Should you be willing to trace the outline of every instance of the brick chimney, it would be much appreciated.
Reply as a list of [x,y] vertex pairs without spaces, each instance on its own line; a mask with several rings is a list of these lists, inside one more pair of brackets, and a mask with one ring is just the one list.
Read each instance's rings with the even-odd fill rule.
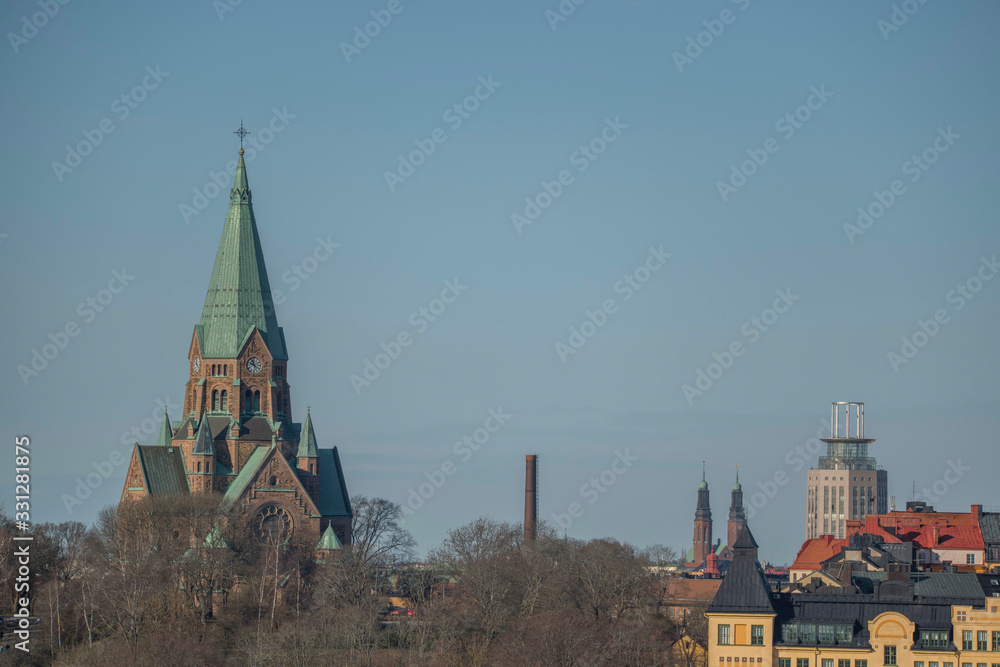
[[535,541],[537,534],[537,455],[526,455],[525,509],[524,520],[524,542]]
[[935,548],[939,546],[940,538],[940,532],[939,523],[935,522],[932,528],[932,541],[931,546]]

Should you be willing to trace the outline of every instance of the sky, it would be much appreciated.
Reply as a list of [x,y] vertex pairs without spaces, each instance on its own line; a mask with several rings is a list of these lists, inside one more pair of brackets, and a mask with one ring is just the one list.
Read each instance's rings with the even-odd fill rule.
[[[310,406],[320,447],[338,446],[350,492],[399,502],[422,553],[440,543],[448,530],[481,516],[521,521],[525,454],[539,455],[539,515],[570,536],[688,548],[703,460],[712,495],[716,535],[722,537],[737,463],[763,560],[789,564],[805,536],[805,470],[816,463],[815,436],[828,434],[831,401],[865,402],[867,435],[898,506],[917,496],[944,510],[1000,505],[997,330],[1000,325],[1000,236],[995,207],[1000,6],[986,2],[655,2],[651,0],[370,1],[342,3],[211,0],[148,3],[15,0],[0,8],[3,158],[0,162],[0,276],[5,324],[0,352],[0,422],[13,468],[15,437],[31,437],[31,520],[92,522],[102,506],[118,503],[133,443],[151,444],[164,404],[179,419],[192,331],[199,319],[224,219],[241,120],[250,134],[246,159],[261,241],[290,357],[288,377],[296,420]],[[5,511],[15,509],[12,473],[0,485]]]

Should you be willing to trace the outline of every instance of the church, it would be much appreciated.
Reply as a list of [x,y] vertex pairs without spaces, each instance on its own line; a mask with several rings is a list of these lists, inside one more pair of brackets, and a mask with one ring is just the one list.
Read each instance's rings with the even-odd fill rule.
[[747,523],[743,501],[742,486],[739,481],[739,466],[737,465],[736,481],[732,488],[730,509],[728,519],[726,545],[718,538],[713,544],[713,527],[709,488],[706,479],[703,461],[703,477],[699,484],[694,526],[694,537],[692,547],[687,553],[686,558],[687,567],[692,570],[700,570],[711,576],[717,576],[726,572],[733,559],[733,549],[742,529]]
[[288,371],[289,357],[282,328],[278,325],[254,214],[241,145],[227,213],[200,321],[194,328],[187,359],[189,375],[181,418],[172,422],[166,413],[155,445],[134,445],[121,501],[168,494],[220,494],[225,508],[242,509],[253,517],[253,528],[259,539],[284,543],[291,539],[328,549],[351,543],[352,508],[337,448],[320,448],[308,409],[303,423],[294,422]]

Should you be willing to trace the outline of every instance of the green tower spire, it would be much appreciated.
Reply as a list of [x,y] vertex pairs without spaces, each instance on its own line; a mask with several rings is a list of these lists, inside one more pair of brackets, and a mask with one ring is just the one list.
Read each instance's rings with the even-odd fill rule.
[[287,359],[283,333],[277,322],[263,255],[252,206],[252,201],[241,147],[225,223],[207,293],[201,321],[197,327],[202,358],[235,358],[254,325],[259,329],[270,352],[277,359]]
[[310,413],[307,407],[307,416],[303,425],[297,453],[297,458],[311,457],[314,458],[318,457],[318,448]]
[[157,438],[156,445],[168,447],[171,445],[173,433],[166,409],[165,409],[160,431]]

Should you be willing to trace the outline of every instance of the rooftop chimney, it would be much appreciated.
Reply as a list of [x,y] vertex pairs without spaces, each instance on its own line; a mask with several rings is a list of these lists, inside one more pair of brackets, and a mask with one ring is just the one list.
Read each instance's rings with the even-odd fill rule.
[[537,534],[537,455],[526,455],[525,507],[524,522],[524,542],[535,541]]

